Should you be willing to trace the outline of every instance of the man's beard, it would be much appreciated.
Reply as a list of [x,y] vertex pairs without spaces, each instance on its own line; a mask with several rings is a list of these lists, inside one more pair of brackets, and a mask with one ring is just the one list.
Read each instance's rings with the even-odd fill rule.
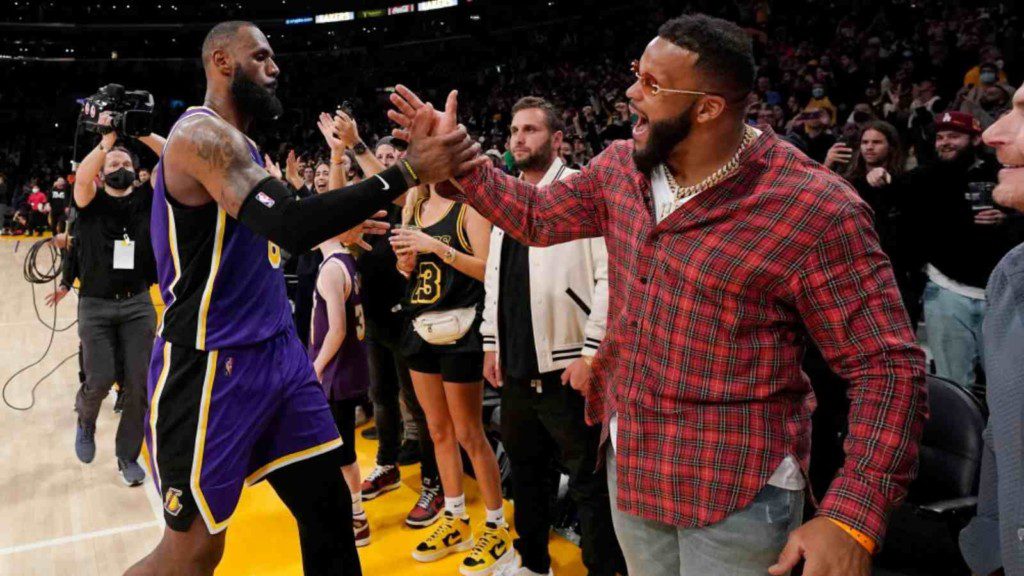
[[649,178],[657,166],[667,162],[673,149],[689,135],[692,127],[690,113],[694,103],[676,117],[658,122],[651,122],[648,129],[648,143],[643,149],[634,146],[633,159],[638,169]]
[[257,121],[272,120],[280,116],[283,112],[283,105],[274,93],[245,76],[240,67],[236,67],[235,73],[231,86],[231,92],[237,107],[244,114]]
[[533,170],[541,170],[545,169],[550,165],[553,154],[553,144],[549,141],[544,143],[541,147],[521,160],[516,160],[516,166],[522,171]]
[[941,154],[937,154],[939,161],[949,165],[967,165],[972,164],[975,158],[975,151],[973,145],[967,145],[964,149],[958,150],[952,158],[944,158]]

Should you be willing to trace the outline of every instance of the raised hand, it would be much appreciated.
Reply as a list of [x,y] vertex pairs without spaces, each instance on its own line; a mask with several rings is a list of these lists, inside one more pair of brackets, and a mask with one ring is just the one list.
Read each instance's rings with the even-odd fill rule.
[[282,172],[280,167],[278,163],[273,161],[268,154],[264,154],[264,158],[265,168],[270,175],[275,178],[280,180],[283,179]]
[[[443,134],[434,134],[438,122],[446,119],[443,115],[439,116],[429,103],[420,107],[414,114],[408,125],[408,133],[410,145],[405,158],[422,184],[434,184],[461,175],[490,164],[490,160],[481,154],[481,146],[470,138],[464,126],[458,125],[450,132]],[[450,97],[448,101],[453,102],[455,97]]]
[[301,187],[303,183],[303,179],[300,173],[298,156],[297,157],[293,148],[288,153],[286,160],[285,176],[288,183],[291,184],[293,188],[297,189]]
[[361,140],[355,120],[342,110],[337,110],[333,120],[333,126],[335,131],[343,145],[348,148],[352,148]]
[[319,116],[317,123],[318,127],[333,155],[343,154],[347,144],[342,140],[336,130],[334,121],[329,114],[322,112]]
[[[401,127],[393,130],[393,137],[410,142],[414,136],[410,131],[411,124],[416,113],[427,105],[414,93],[403,85],[397,85],[395,92],[391,94],[390,101],[396,108],[388,111],[388,117]],[[453,90],[449,94],[446,101],[444,112],[434,111],[435,125],[436,134],[446,134],[456,129],[458,125],[457,118],[457,90]]]

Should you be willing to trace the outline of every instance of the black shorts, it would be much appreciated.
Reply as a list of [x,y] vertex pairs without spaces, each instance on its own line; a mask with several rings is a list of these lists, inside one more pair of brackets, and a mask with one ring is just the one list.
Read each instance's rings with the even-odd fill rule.
[[423,373],[441,375],[443,381],[454,383],[475,383],[483,380],[483,352],[443,352],[436,350],[424,351],[404,358],[410,370]]
[[343,442],[340,449],[341,459],[340,466],[346,466],[355,463],[357,459],[355,448],[355,408],[362,403],[358,397],[353,399],[335,400],[329,402],[332,415]]

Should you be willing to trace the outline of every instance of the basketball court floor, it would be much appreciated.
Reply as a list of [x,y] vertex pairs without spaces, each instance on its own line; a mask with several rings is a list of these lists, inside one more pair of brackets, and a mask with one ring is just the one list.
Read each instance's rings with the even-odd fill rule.
[[[97,456],[90,465],[82,465],[74,455],[75,414],[72,405],[78,385],[78,359],[72,358],[37,388],[34,408],[21,413],[0,404],[0,575],[35,576],[117,576],[157,544],[163,529],[161,504],[149,479],[143,487],[129,488],[122,485],[113,454],[114,438],[118,416],[112,412],[113,396],[104,404],[97,427]],[[216,574],[226,576],[254,575],[283,576],[301,575],[297,530],[285,507],[265,482],[245,491],[228,533],[225,556]],[[429,531],[406,528],[403,519],[418,497],[419,475],[417,466],[403,467],[403,487],[365,505],[373,532],[371,545],[359,550],[365,575],[456,575],[462,555],[425,565],[411,559],[411,549]],[[0,379],[5,380],[15,371],[39,358],[51,334],[36,318],[32,302],[32,285],[22,279],[22,268],[26,251],[36,239],[0,239]],[[8,387],[7,399],[15,405],[28,406],[31,386],[62,359],[74,353],[78,346],[77,326],[55,336],[51,351],[42,363],[23,374]],[[551,543],[554,572],[560,576],[584,575],[578,547],[553,533]],[[358,461],[365,476],[373,467],[377,444],[357,436]],[[474,524],[483,520],[483,504],[471,478],[467,483],[467,499]],[[76,297],[71,293],[58,307],[58,329],[75,320]],[[50,322],[54,316],[42,301],[50,286],[36,286],[36,298],[43,318]],[[512,505],[508,502],[506,512],[511,519]]]

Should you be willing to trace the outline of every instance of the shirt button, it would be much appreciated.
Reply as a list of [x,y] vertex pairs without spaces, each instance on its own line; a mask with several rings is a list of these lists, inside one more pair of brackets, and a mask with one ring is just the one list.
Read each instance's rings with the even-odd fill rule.
[[636,320],[632,320],[630,323],[630,326],[634,328],[635,328],[638,326],[638,322]]
[[640,279],[640,283],[646,285],[648,281],[649,280],[645,277],[641,277]]

